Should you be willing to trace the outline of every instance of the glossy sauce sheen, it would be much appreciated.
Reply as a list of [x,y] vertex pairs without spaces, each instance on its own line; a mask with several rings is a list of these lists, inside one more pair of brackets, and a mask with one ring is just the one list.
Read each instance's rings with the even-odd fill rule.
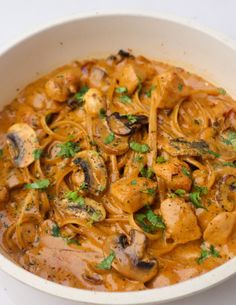
[[117,55],[104,59],[76,62],[62,67],[29,85],[0,113],[0,145],[1,149],[0,168],[0,242],[5,251],[22,267],[44,278],[64,285],[86,289],[105,291],[130,291],[167,286],[198,276],[224,263],[235,255],[236,191],[236,104],[224,89],[215,87],[201,78],[182,69],[120,51]]

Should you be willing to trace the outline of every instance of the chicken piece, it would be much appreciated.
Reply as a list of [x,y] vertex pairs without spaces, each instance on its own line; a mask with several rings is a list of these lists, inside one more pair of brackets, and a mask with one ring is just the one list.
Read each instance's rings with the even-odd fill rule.
[[78,84],[79,86],[80,74],[81,76],[80,70],[73,68],[75,69],[68,69],[61,72],[60,72],[50,79],[49,79],[45,85],[45,89],[48,96],[50,98],[54,100],[59,102],[63,102],[72,94],[77,92]]
[[117,79],[120,87],[124,87],[127,88],[128,93],[131,94],[132,94],[138,85],[139,81],[134,68],[131,64],[125,64],[120,71]]
[[180,243],[182,244],[201,238],[201,232],[199,227],[197,223],[197,219],[190,205],[191,204],[186,203],[183,199],[177,198],[170,198],[163,201],[162,202],[160,207],[161,213],[167,228],[167,231],[176,243]]
[[154,82],[154,85],[156,85],[156,89],[158,94],[160,97],[160,103],[158,104],[158,108],[173,108],[175,105],[181,98],[184,94],[184,83],[181,77],[180,78],[176,72],[167,72],[157,76]]
[[234,213],[226,212],[222,212],[212,219],[212,220],[208,225],[205,230],[203,235],[204,239],[205,240],[211,244],[216,245],[223,245],[227,242],[235,227],[236,221],[236,214]]
[[162,178],[165,182],[168,188],[173,189],[171,190],[183,189],[187,192],[191,189],[192,181],[188,174],[189,172],[190,174],[190,169],[187,163],[181,161],[176,158],[171,158],[173,159],[170,159],[164,163],[157,163],[153,168],[156,175]]
[[151,205],[155,197],[156,187],[157,189],[157,183],[149,179],[141,177],[136,178],[122,178],[113,183],[110,190],[111,194],[117,201],[117,205],[124,211],[129,213],[133,213],[146,205]]
[[84,98],[84,108],[87,114],[91,116],[92,117],[98,117],[100,113],[101,109],[106,109],[106,102],[103,96],[102,97],[102,93],[100,90],[93,88],[91,88],[85,93]]

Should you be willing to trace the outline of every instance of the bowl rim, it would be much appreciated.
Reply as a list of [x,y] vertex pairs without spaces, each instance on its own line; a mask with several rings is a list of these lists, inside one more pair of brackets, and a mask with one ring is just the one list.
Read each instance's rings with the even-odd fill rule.
[[[104,292],[87,290],[69,287],[58,284],[42,278],[22,268],[0,253],[0,269],[15,279],[40,291],[45,292],[54,296],[69,300],[80,302],[84,304],[100,304],[123,305],[153,304],[176,300],[210,288],[231,277],[236,273],[236,257],[220,266],[204,274],[188,280],[169,286],[139,291],[123,292]],[[232,40],[205,26],[197,24],[196,22],[186,18],[173,16],[169,14],[157,13],[152,11],[126,10],[103,10],[94,12],[74,14],[63,18],[57,18],[51,22],[45,23],[43,25],[35,27],[31,30],[18,35],[7,43],[0,45],[0,57],[35,35],[40,34],[54,27],[84,19],[92,19],[104,17],[118,16],[129,17],[127,16],[153,18],[180,24],[202,33],[216,40],[230,48],[236,53],[236,43]],[[112,295],[112,299],[107,297]]]

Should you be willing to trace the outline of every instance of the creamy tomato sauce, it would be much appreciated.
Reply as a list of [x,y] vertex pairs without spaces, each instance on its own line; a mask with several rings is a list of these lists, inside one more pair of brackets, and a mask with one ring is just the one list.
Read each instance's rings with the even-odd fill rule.
[[68,286],[101,291],[128,291],[155,288],[174,284],[202,274],[224,263],[235,255],[236,187],[236,104],[223,88],[218,88],[203,79],[180,68],[121,51],[105,59],[98,59],[76,62],[62,67],[29,85],[19,93],[13,101],[0,112],[0,245],[23,268],[46,279]]

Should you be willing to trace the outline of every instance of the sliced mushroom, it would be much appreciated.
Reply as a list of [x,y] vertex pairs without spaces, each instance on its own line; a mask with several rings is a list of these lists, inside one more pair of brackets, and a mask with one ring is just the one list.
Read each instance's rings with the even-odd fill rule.
[[111,194],[116,200],[117,205],[124,211],[129,213],[133,213],[140,209],[146,205],[150,205],[153,203],[156,193],[157,183],[150,179],[142,177],[135,178],[135,184],[133,184],[133,177],[129,178],[122,178],[118,180],[111,185],[110,192]]
[[154,258],[150,258],[146,251],[147,243],[147,238],[143,233],[136,230],[130,230],[130,236],[128,237],[124,234],[117,235],[113,235],[107,238],[104,245],[104,253],[107,257],[113,250],[115,254],[115,258],[112,265],[117,271],[127,278],[145,283],[154,277],[158,272],[159,268],[157,260]]
[[34,160],[34,156],[33,154],[35,150],[39,147],[38,140],[35,132],[28,124],[22,123],[18,123],[13,125],[8,129],[7,136],[7,142],[9,147],[9,151],[13,161],[14,165],[21,168],[29,166]]
[[[129,137],[127,136],[121,136],[115,135],[109,127],[107,121],[99,118],[98,118],[94,120],[93,125],[94,139],[98,145],[101,149],[110,154],[121,155],[125,153],[129,149],[129,145],[128,143]],[[106,141],[108,140],[111,136],[110,141]]]
[[115,112],[111,114],[111,115],[107,117],[107,121],[110,128],[113,133],[120,136],[125,136],[130,135],[133,130],[135,129],[147,124],[148,124],[148,119],[146,116],[142,115],[121,115],[117,112]]
[[209,146],[208,143],[203,140],[194,141],[190,141],[184,138],[172,138],[163,143],[163,147],[170,155],[175,156],[191,156],[195,157],[200,156],[204,158],[213,158],[215,153],[211,151]]
[[[79,175],[79,180],[85,183],[89,192],[94,195],[99,195],[106,189],[107,183],[107,172],[105,164],[103,159],[96,151],[90,150],[85,150],[78,153],[77,153],[76,157],[71,161],[80,168],[83,172],[83,174]],[[84,178],[84,181],[81,180]]]
[[216,194],[216,198],[221,207],[225,210],[229,212],[235,209],[236,195],[236,177],[232,175],[226,175],[219,181],[218,186],[218,190]]
[[72,216],[78,217],[81,220],[96,222],[100,222],[104,220],[106,217],[106,212],[102,204],[90,198],[85,197],[87,198],[82,198],[81,202],[77,202],[77,201],[73,202],[66,198],[61,200],[57,202],[57,205],[67,213]]

